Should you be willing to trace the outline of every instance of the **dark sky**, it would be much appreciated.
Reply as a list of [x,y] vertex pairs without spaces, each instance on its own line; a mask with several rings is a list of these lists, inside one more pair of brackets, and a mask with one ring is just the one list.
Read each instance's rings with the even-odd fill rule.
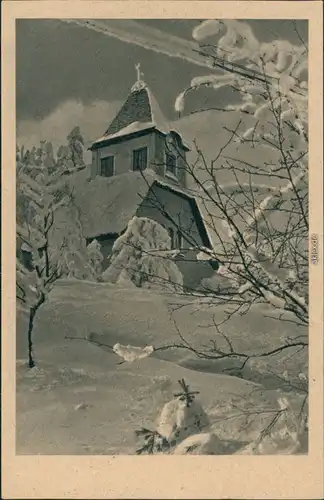
[[[67,101],[75,101],[86,107],[98,101],[112,102],[112,108],[126,98],[136,78],[134,64],[140,60],[145,80],[153,92],[166,116],[170,119],[176,118],[173,107],[176,95],[187,86],[192,77],[207,73],[205,69],[182,60],[173,58],[132,45],[79,26],[64,23],[58,20],[42,20],[17,20],[16,63],[17,92],[16,96],[17,110],[17,126],[24,124],[22,134],[26,136],[26,122],[31,123],[40,122],[57,110]],[[251,20],[250,23],[258,39],[262,41],[270,41],[275,38],[286,39],[296,44],[300,44],[295,28],[302,37],[307,41],[307,21],[297,21],[296,26],[291,20]],[[162,30],[190,40],[192,28],[199,22],[195,20],[146,20],[142,21]]]
[[[19,20],[17,24],[17,119],[42,119],[63,101],[71,98],[80,100],[86,104],[94,100],[120,100],[126,96],[135,78],[134,62],[140,61],[147,82],[152,89],[167,115],[172,114],[173,99],[188,83],[193,76],[207,71],[179,59],[175,59],[131,45],[84,28],[54,20]],[[299,43],[292,21],[250,21],[258,38],[265,41],[275,38],[284,38]],[[169,31],[181,37],[190,38],[191,29],[198,21],[151,20],[146,22],[154,25],[164,31]],[[307,23],[298,21],[298,30],[302,36],[306,37]]]

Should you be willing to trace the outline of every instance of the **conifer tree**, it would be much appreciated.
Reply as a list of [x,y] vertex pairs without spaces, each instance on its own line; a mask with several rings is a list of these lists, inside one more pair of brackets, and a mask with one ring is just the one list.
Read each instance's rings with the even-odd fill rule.
[[126,280],[125,281],[139,287],[169,289],[181,291],[183,283],[182,275],[176,264],[170,258],[164,258],[160,252],[170,250],[171,247],[170,238],[167,231],[159,224],[151,219],[139,217],[134,217],[129,223],[126,231],[115,242],[112,251],[110,265],[103,275],[103,279],[114,283]]

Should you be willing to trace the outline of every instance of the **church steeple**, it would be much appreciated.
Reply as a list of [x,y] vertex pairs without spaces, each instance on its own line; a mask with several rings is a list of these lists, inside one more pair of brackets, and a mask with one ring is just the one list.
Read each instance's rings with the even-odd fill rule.
[[140,64],[135,64],[137,79],[131,88],[131,91],[123,105],[120,109],[116,116],[109,125],[104,135],[93,144],[93,148],[97,144],[116,138],[117,133],[119,137],[129,135],[129,133],[133,133],[154,128],[165,134],[169,133],[170,126],[163,115],[157,102],[144,80],[142,79],[144,75],[141,71]]
[[181,163],[185,158],[185,154],[189,149],[184,143],[180,135],[170,125],[163,115],[157,102],[144,80],[144,76],[139,62],[135,65],[136,79],[127,98],[117,114],[108,127],[103,136],[96,140],[91,147],[93,154],[93,169],[94,175],[112,176],[131,171],[142,170],[148,168],[155,171],[158,176],[168,177],[170,181],[181,185],[185,185],[184,169]]

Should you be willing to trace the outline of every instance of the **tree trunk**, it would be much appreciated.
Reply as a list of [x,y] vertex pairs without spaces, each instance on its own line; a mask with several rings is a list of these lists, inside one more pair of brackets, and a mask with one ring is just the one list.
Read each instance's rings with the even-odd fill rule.
[[32,349],[33,345],[32,340],[32,333],[34,325],[34,319],[36,311],[36,310],[33,306],[29,311],[29,315],[28,336],[28,364],[29,368],[33,368],[35,366],[35,362],[34,362]]

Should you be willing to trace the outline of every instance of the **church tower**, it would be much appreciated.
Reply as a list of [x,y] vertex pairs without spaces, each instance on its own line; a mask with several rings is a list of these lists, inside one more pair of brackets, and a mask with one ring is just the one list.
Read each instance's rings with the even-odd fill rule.
[[92,179],[98,176],[111,177],[130,172],[143,171],[148,170],[159,178],[163,178],[165,182],[184,188],[186,187],[186,178],[185,171],[186,153],[190,150],[184,142],[180,134],[171,127],[164,117],[155,98],[142,78],[139,64],[136,64],[137,80],[133,86],[129,95],[116,116],[109,125],[103,136],[95,141],[90,148],[92,152]]

